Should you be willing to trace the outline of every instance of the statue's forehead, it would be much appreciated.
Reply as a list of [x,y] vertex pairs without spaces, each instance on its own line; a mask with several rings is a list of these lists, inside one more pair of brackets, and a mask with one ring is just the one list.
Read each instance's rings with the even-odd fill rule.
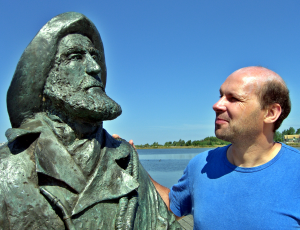
[[87,37],[83,35],[79,34],[70,34],[62,38],[59,44],[58,49],[59,53],[61,53],[72,48],[80,47],[81,48],[85,49],[89,48],[94,47],[94,46],[90,39]]

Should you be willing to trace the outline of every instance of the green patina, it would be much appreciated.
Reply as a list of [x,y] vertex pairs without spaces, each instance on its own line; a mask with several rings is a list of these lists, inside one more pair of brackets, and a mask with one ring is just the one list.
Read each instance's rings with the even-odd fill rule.
[[0,229],[181,229],[173,214],[169,212],[144,169],[139,162],[137,153],[126,140],[112,138],[102,127],[102,121],[116,119],[122,111],[120,106],[105,94],[106,76],[106,69],[103,45],[99,33],[93,23],[81,13],[69,12],[57,16],[50,20],[38,33],[28,46],[20,59],[7,94],[7,104],[12,128],[5,132],[9,142],[0,147]]

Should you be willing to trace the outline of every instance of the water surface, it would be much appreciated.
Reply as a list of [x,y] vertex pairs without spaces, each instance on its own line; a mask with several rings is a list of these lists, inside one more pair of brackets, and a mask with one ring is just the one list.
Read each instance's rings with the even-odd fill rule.
[[[139,158],[142,164],[147,171],[154,180],[163,185],[169,188],[176,183],[180,178],[189,161],[196,155],[213,148],[202,148],[180,149],[169,149],[139,149],[137,150],[139,154]],[[296,149],[300,150],[300,147],[296,147]]]
[[212,148],[191,148],[189,149],[139,149],[137,150],[139,154],[139,158],[142,164],[146,170],[154,180],[163,185],[169,188],[176,183],[180,178],[189,161],[195,156],[200,153],[208,150]]

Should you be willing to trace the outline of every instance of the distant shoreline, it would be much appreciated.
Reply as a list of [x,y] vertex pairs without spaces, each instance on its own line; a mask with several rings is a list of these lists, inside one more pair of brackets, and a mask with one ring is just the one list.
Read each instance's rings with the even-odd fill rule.
[[169,147],[165,146],[149,147],[142,148],[136,147],[136,149],[178,149],[193,148],[213,148],[222,147],[226,145],[216,145],[212,146],[208,145],[206,147],[206,145],[204,146],[167,146]]
[[[205,146],[207,145],[203,146],[163,146],[151,147],[147,147],[143,148],[137,147],[135,148],[139,150],[140,149],[178,149],[195,148],[214,148],[226,146],[227,145],[212,145],[214,146],[209,145]],[[291,144],[287,143],[285,144],[288,145],[292,147],[300,147],[300,143],[295,143]]]

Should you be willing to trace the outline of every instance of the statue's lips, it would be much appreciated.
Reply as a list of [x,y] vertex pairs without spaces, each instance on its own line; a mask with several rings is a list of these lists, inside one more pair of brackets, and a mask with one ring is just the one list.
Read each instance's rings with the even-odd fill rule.
[[102,88],[103,92],[104,90],[104,86],[101,81],[102,80],[99,80],[89,75],[86,75],[83,80],[81,84],[80,85],[81,88],[87,91],[88,90],[91,88]]
[[102,86],[91,86],[84,88],[87,90],[91,88],[101,88],[102,90]]
[[104,92],[103,85],[103,84],[99,82],[95,83],[94,83],[84,87],[84,88],[86,91],[92,88],[101,88]]
[[105,94],[105,92],[101,86],[92,86],[86,89],[87,91],[87,93],[92,94]]

